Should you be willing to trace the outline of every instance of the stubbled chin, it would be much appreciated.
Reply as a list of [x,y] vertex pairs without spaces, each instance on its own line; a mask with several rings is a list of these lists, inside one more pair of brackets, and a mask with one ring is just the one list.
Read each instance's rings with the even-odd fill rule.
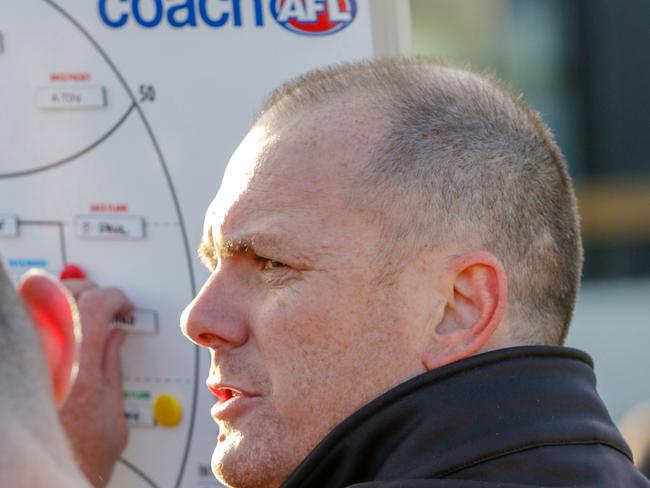
[[213,472],[218,478],[223,475],[224,468],[227,468],[229,463],[237,462],[237,459],[240,449],[238,449],[242,441],[242,437],[240,433],[236,431],[231,431],[224,429],[220,429],[219,432],[218,439],[224,438],[222,440],[218,440],[213,453],[211,463]]
[[292,462],[286,457],[287,451],[291,452],[291,446],[283,446],[278,441],[279,436],[275,435],[268,436],[269,432],[260,432],[247,438],[237,431],[225,431],[225,438],[222,442],[218,442],[213,453],[211,464],[213,473],[222,484],[235,488],[278,488],[298,464],[301,459]]
[[225,439],[217,444],[213,453],[211,464],[213,473],[220,482],[226,486],[235,488],[276,487],[281,483],[272,484],[267,481],[269,474],[268,466],[264,458],[260,459],[258,446],[247,446],[239,432],[235,431],[225,433]]

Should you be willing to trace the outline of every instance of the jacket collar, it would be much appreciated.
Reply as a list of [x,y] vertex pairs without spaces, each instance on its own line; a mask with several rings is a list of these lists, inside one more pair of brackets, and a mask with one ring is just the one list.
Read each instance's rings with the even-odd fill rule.
[[544,346],[528,346],[497,350],[471,357],[420,375],[399,385],[366,405],[342,422],[321,441],[283,484],[283,488],[294,488],[299,486],[338,487],[369,480],[411,478],[441,478],[470,466],[513,452],[546,445],[601,443],[614,448],[631,458],[629,450],[610,418],[596,391],[592,360],[587,354],[571,348]]

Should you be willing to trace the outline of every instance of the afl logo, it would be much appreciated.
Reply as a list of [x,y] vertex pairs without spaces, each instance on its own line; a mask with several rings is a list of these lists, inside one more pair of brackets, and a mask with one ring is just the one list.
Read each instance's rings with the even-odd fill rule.
[[311,36],[320,36],[332,34],[340,31],[352,23],[356,15],[357,9],[356,0],[271,0],[271,11],[276,21],[284,28],[295,33]]

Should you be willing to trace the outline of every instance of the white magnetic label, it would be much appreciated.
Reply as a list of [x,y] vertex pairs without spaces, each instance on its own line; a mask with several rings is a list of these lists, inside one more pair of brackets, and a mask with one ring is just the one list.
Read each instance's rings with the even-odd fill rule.
[[106,106],[105,90],[103,86],[94,86],[69,86],[43,87],[38,89],[37,94],[37,106],[42,109],[49,110],[66,110],[85,109],[102,108]]
[[100,216],[77,216],[75,219],[75,224],[77,236],[81,238],[88,239],[117,240],[125,240],[144,239],[145,235],[144,230],[144,220],[140,217],[122,217]]
[[130,333],[145,334],[156,334],[158,329],[156,312],[149,310],[137,310],[127,317],[113,318],[113,325],[120,328],[125,331]]
[[17,237],[18,235],[18,220],[16,216],[12,215],[0,214],[0,238]]
[[135,427],[151,427],[155,426],[151,404],[140,402],[132,402],[126,401],[124,407],[124,415],[128,425]]

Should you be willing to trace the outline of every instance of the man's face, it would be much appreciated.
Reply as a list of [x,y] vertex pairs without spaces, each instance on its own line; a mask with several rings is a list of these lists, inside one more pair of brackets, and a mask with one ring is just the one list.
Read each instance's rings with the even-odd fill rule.
[[182,318],[183,332],[196,342],[211,349],[212,361],[208,383],[217,398],[212,414],[219,426],[219,437],[213,457],[213,470],[220,479],[233,486],[278,486],[328,431],[359,407],[400,382],[425,370],[421,363],[421,318],[408,301],[418,293],[399,275],[393,280],[378,280],[384,263],[377,261],[381,244],[378,230],[369,215],[348,205],[353,172],[366,158],[376,129],[345,117],[334,122],[332,113],[309,113],[282,120],[262,120],[247,136],[231,159],[221,188],[206,214],[203,252],[213,272],[195,300],[189,305]]

